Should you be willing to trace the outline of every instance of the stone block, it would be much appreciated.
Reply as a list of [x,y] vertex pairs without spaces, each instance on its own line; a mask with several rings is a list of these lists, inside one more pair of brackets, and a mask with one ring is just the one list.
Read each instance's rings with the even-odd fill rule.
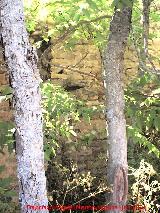
[[62,79],[63,80],[68,79],[68,76],[65,74],[57,74],[51,73],[51,79]]
[[8,83],[8,81],[7,81],[5,73],[1,74],[0,75],[0,85],[4,85]]
[[3,101],[1,102],[0,103],[0,110],[8,111],[10,107],[9,105],[9,101]]
[[66,59],[59,59],[55,58],[51,60],[51,66],[58,65],[56,66],[60,65],[58,66],[64,66],[64,68],[67,66],[73,66],[75,64],[75,60],[69,60],[65,58]]
[[77,72],[73,73],[74,72],[70,73],[69,77],[70,81],[77,82],[75,81],[83,80],[84,79],[82,75]]
[[9,121],[13,120],[13,113],[10,109],[10,111],[5,111],[1,110],[0,113],[0,120],[5,121]]
[[93,100],[95,101],[88,101],[87,104],[89,106],[96,106],[100,104],[98,100]]

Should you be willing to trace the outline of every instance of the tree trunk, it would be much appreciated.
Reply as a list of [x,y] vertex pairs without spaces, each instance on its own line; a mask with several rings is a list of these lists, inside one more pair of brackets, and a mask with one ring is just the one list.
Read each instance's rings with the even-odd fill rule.
[[[5,59],[8,66],[9,74],[11,81],[11,85],[13,89],[13,102],[16,131],[16,151],[18,167],[19,189],[19,195],[21,207],[21,212],[25,213],[36,212],[40,212],[37,210],[27,209],[26,205],[47,206],[48,204],[46,189],[46,182],[44,166],[43,140],[42,123],[42,111],[40,105],[41,98],[39,85],[40,81],[39,73],[37,67],[37,57],[33,48],[30,46],[25,26],[22,0],[1,0],[0,10],[1,8],[1,34],[5,51]],[[48,210],[41,210],[41,212],[48,212]]]
[[[124,109],[125,105],[124,100],[124,93],[122,83],[122,74],[123,70],[124,54],[127,43],[127,39],[129,35],[131,24],[132,8],[128,6],[123,6],[122,10],[115,9],[113,17],[110,26],[110,33],[109,37],[108,44],[104,52],[104,73],[105,77],[106,99],[106,113],[108,129],[108,165],[107,174],[108,184],[112,187],[112,191],[107,194],[107,205],[114,205],[118,206],[121,205],[125,205],[127,200],[128,187],[127,168],[127,148],[126,127],[126,123],[124,113]],[[111,210],[107,212],[120,212],[120,210]]]
[[145,64],[146,62],[146,61],[148,54],[148,45],[149,29],[149,21],[150,7],[152,0],[142,0],[143,6],[143,50],[142,54]]

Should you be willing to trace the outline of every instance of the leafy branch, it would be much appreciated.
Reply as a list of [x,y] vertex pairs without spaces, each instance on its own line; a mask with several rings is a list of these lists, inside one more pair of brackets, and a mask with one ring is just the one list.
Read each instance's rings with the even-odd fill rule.
[[102,16],[101,16],[91,20],[83,20],[79,22],[79,23],[74,26],[72,25],[66,30],[65,31],[63,35],[52,41],[54,42],[51,44],[55,45],[59,43],[59,42],[63,42],[70,34],[75,32],[80,26],[85,24],[86,25],[90,25],[88,24],[93,23],[104,19],[109,18],[109,19],[113,17],[109,15],[104,15]]

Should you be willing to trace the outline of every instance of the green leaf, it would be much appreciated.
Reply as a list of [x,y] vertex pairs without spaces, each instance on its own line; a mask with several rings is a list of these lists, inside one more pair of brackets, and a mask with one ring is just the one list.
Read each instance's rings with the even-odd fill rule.
[[0,187],[8,187],[12,180],[12,178],[8,177],[9,178],[4,178],[2,179],[1,177],[0,182]]
[[17,192],[15,191],[6,191],[5,193],[5,197],[6,196],[10,197],[17,196]]
[[86,1],[93,10],[98,10],[98,7],[96,3],[92,0],[86,0]]
[[113,0],[112,4],[111,5],[112,8],[117,7],[115,6],[119,6],[118,5],[120,1],[121,0]]
[[13,94],[11,93],[13,92],[11,87],[9,86],[1,86],[0,89],[0,93],[3,95]]
[[159,131],[160,129],[160,121],[159,117],[155,118],[154,119],[154,125],[156,130]]
[[77,13],[76,13],[74,17],[74,19],[77,23],[80,19],[81,17],[81,14]]

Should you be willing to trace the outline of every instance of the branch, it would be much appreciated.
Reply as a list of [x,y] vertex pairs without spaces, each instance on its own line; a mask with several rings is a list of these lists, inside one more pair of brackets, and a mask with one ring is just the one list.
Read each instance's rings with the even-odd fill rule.
[[[87,57],[88,53],[89,52],[85,53],[85,54],[76,64],[69,66],[65,66],[57,64],[54,64],[49,61],[44,57],[43,59],[45,60],[45,64],[54,65],[55,67],[59,67],[63,69],[67,69],[81,74],[93,77],[94,78],[97,76],[95,75],[90,73],[86,73],[79,70],[78,68],[76,69],[77,66]],[[41,58],[42,60],[42,57]]]
[[72,67],[76,67],[77,66],[87,57],[88,53],[87,51],[86,54],[74,65],[72,65]]
[[147,58],[151,66],[151,68],[146,65],[145,64],[140,58],[140,67],[141,69],[154,74],[159,75],[160,75],[160,69],[157,69],[153,62],[149,56],[148,54]]
[[87,199],[94,197],[99,194],[105,192],[109,190],[109,188],[105,186],[102,190],[100,187],[100,184],[95,191],[96,192],[91,193],[87,196],[79,200],[72,204],[75,205]]
[[55,45],[60,42],[64,41],[69,35],[77,30],[77,27],[78,29],[81,25],[86,24],[88,24],[93,23],[99,21],[103,19],[110,18],[111,18],[113,17],[108,15],[105,15],[98,17],[92,20],[81,20],[78,24],[74,26],[70,26],[64,33],[63,35],[53,41],[52,44]]
[[[77,29],[78,28],[82,25],[84,24],[88,24],[93,23],[99,21],[103,19],[110,18],[112,18],[112,16],[106,15],[102,15],[104,16],[100,16],[92,20],[81,20],[77,25],[73,26],[71,26],[67,29],[66,30],[63,35],[52,41],[52,45],[54,45],[54,46],[61,42],[63,42],[70,34],[75,32]],[[40,58],[40,62],[41,61],[43,56],[48,54],[49,50],[50,52],[51,47],[49,46],[42,54]]]
[[[56,67],[59,67],[64,69],[67,69],[84,75],[91,76],[91,77],[94,77],[95,79],[96,75],[90,73],[86,73],[81,71],[79,71],[79,69],[76,69],[75,67],[72,68],[72,66],[63,66],[64,65],[54,64],[52,63],[52,65],[56,66]],[[51,63],[49,62],[50,65]],[[75,66],[73,65],[73,66]]]
[[152,73],[158,75],[160,75],[160,69],[157,69],[152,60],[151,59],[150,55],[148,53],[147,57],[148,61],[151,66],[151,68],[147,66],[145,62],[144,63],[142,59],[141,59],[142,57],[141,52],[137,46],[135,40],[134,36],[134,32],[132,30],[132,37],[131,37],[133,41],[134,46],[139,60],[139,67],[144,71],[148,71],[146,72]]

